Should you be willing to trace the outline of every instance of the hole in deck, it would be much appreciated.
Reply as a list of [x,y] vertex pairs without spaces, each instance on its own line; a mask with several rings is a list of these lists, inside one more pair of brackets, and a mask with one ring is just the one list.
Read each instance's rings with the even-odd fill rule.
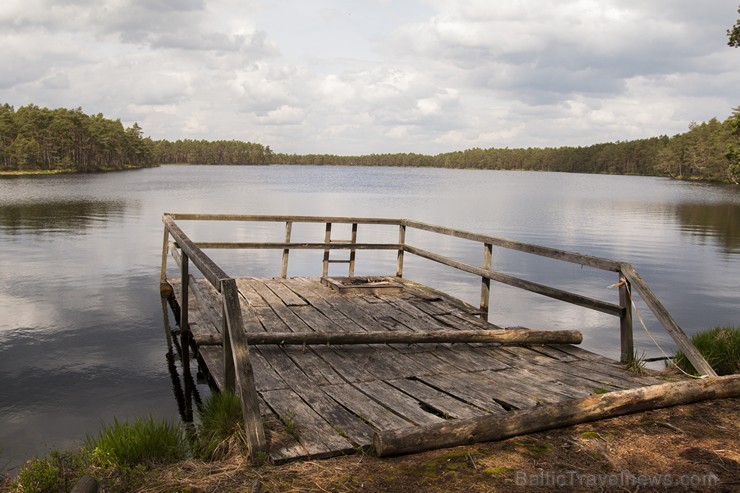
[[397,294],[403,291],[404,285],[391,277],[377,276],[369,276],[367,277],[321,277],[321,283],[341,293],[364,293],[369,294],[381,292],[385,294]]

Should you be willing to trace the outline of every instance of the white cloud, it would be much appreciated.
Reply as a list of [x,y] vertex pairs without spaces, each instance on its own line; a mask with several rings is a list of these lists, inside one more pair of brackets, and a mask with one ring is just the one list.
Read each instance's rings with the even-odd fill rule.
[[560,2],[419,0],[406,2],[321,0],[316,2],[249,0],[6,0],[0,8],[0,40],[5,48],[0,55],[0,102],[75,108],[124,120],[125,125],[137,121],[153,138],[243,139],[262,142],[279,152],[327,152],[349,154],[379,152],[441,152],[469,147],[578,145],[683,132],[690,121],[726,117],[737,102],[739,51],[726,47],[726,30],[736,19],[736,6],[722,1],[573,0]]

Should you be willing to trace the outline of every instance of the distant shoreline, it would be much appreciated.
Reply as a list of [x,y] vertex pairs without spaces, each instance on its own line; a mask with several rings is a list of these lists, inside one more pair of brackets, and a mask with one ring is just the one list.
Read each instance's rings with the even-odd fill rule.
[[67,174],[92,174],[141,169],[159,167],[159,165],[148,165],[146,166],[129,166],[122,168],[104,168],[86,171],[82,171],[74,169],[62,169],[40,170],[0,170],[0,178],[5,177],[41,176],[45,176]]

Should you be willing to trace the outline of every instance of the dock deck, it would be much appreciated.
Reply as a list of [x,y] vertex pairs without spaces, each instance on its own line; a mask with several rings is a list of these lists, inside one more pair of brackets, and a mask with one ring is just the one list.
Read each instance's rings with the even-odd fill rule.
[[[632,374],[623,364],[633,358],[632,320],[633,288],[696,368],[707,376],[717,376],[630,264],[401,219],[323,217],[166,214],[160,282],[163,293],[168,293],[178,319],[182,369],[189,374],[191,350],[212,384],[219,389],[235,391],[241,399],[246,440],[253,463],[268,457],[274,464],[301,458],[322,458],[373,448],[380,456],[493,439],[689,401],[740,393],[740,378],[727,385],[720,378],[666,385],[655,373]],[[563,342],[580,342],[582,335],[575,331],[531,331],[522,327],[504,329],[488,322],[491,281],[617,317],[620,325],[621,363]],[[493,268],[493,248],[517,251],[618,274],[618,304],[523,279]],[[471,306],[452,295],[409,280],[404,271],[404,253],[469,274],[480,283],[480,307]],[[282,250],[280,277],[230,276],[205,254],[205,249]],[[175,220],[285,224],[278,241],[264,242],[265,230],[254,228],[260,241],[243,242],[244,227],[237,228],[240,242],[193,242]],[[392,251],[396,276],[355,276],[356,253],[364,250]],[[472,242],[483,248],[480,266],[419,247],[422,235],[431,235],[433,248],[454,241]],[[320,277],[288,277],[290,251],[319,250],[324,252]],[[319,226],[323,241],[295,241],[292,225]],[[394,229],[398,241],[376,233],[373,242],[358,242],[358,227]],[[351,227],[351,239],[332,240],[332,223]],[[329,276],[330,263],[348,263],[348,277]],[[168,274],[168,254],[176,259],[177,275]],[[330,259],[337,250],[349,251],[349,260]]]
[[[261,414],[266,418],[269,456],[274,463],[301,458],[329,457],[371,447],[375,431],[413,427],[557,403],[599,393],[663,383],[654,376],[635,376],[615,361],[571,345],[508,345],[477,343],[395,344],[283,346],[258,344],[250,353],[256,390],[259,395]],[[395,278],[389,278],[403,289],[343,293],[321,282],[321,278],[237,279],[246,332],[317,332],[414,331],[501,329],[480,319],[477,310],[417,284]],[[191,284],[190,327],[200,360],[216,387],[224,388],[222,341],[218,292],[203,278]]]

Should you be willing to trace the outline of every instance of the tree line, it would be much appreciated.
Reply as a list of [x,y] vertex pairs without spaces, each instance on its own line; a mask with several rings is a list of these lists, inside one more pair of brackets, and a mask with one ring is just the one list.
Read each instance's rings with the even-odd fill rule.
[[143,136],[141,127],[136,123],[126,129],[119,119],[105,118],[102,114],[87,115],[79,108],[70,110],[62,108],[52,110],[32,104],[16,109],[5,103],[0,108],[0,170],[9,171],[62,170],[88,172],[154,166],[161,164],[270,164],[272,152],[268,146],[246,142],[232,141],[179,140],[172,142],[165,140],[154,140]]
[[160,140],[155,142],[154,157],[155,164],[195,164],[218,165],[262,165],[271,164],[273,153],[269,146],[264,146],[260,144],[233,140],[229,141],[223,140],[214,141],[185,139],[174,141]]
[[670,137],[664,136],[636,140],[597,144],[581,147],[535,148],[478,148],[432,155],[409,153],[385,154],[374,154],[358,156],[340,156],[328,154],[310,154],[306,155],[275,153],[272,163],[304,165],[339,165],[435,167],[468,169],[517,170],[667,176],[679,179],[687,179],[737,183],[740,179],[740,107],[727,120],[721,122],[715,118],[700,124],[692,123],[687,132]]
[[0,106],[0,170],[71,170],[85,172],[153,165],[154,143],[148,138],[143,137],[141,128],[136,123],[126,129],[119,120],[106,119],[102,114],[88,115],[77,109],[46,109],[32,104],[15,109],[7,104]]
[[735,183],[740,182],[740,107],[735,109],[729,118],[722,122],[715,118],[703,123],[691,123],[687,132],[670,137],[666,136],[598,144],[582,147],[532,148],[476,148],[433,155],[414,153],[375,154],[356,156],[341,156],[329,154],[294,154],[276,153],[262,144],[232,140],[153,140],[145,136],[137,123],[126,129],[120,121],[106,118],[101,114],[87,115],[79,109],[45,109],[32,104],[16,109],[6,103],[0,107],[0,170],[67,170],[85,172],[169,164],[264,165],[271,164],[436,167],[468,169],[517,170],[669,176],[679,179],[691,179]]

